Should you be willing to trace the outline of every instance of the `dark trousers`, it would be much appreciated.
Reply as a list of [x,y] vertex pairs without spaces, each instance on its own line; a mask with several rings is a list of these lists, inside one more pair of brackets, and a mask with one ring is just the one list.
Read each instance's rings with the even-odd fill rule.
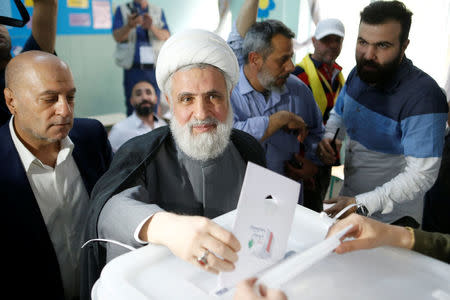
[[304,195],[303,206],[308,208],[317,212],[321,212],[323,209],[323,204],[330,181],[331,177],[331,166],[319,166],[318,173],[314,177],[313,182],[309,181],[304,182]]

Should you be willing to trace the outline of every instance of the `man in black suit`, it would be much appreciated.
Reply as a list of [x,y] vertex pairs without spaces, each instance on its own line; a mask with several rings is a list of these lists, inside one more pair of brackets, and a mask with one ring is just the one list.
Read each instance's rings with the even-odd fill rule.
[[46,299],[75,299],[79,297],[79,259],[82,234],[90,192],[97,180],[107,169],[112,158],[112,154],[105,129],[98,121],[86,119],[74,119],[73,115],[76,90],[71,72],[67,64],[54,55],[39,51],[30,51],[17,56],[10,61],[6,69],[6,86],[4,93],[7,107],[13,116],[9,122],[0,127],[0,158],[2,169],[0,175],[2,235],[4,242],[10,246],[4,247],[5,257],[9,262],[4,273],[7,278],[6,288],[14,295],[24,298],[32,297]]

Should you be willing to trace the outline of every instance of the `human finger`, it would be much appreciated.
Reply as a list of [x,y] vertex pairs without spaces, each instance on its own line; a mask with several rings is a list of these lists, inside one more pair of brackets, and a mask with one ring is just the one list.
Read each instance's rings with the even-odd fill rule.
[[335,160],[336,159],[335,154],[328,140],[322,140],[319,144],[317,151],[317,154],[319,158],[324,164],[329,165],[333,164]]
[[239,240],[230,232],[212,221],[210,222],[209,231],[210,235],[214,237],[216,239],[229,246],[232,250],[236,252],[240,250],[241,246]]
[[272,300],[287,300],[287,296],[281,290],[275,289],[268,289],[266,294],[266,298]]
[[301,143],[303,143],[306,138],[307,137],[309,132],[308,131],[307,127],[303,127],[299,129],[299,132],[297,136],[297,140]]
[[142,24],[143,20],[143,17],[140,15],[139,15],[133,20],[135,20],[137,24]]
[[331,204],[336,203],[338,202],[338,198],[336,197],[332,198],[322,201],[324,202],[322,203]]
[[336,216],[339,213],[340,209],[336,208],[337,204],[329,208],[324,210],[324,211],[328,216],[332,218]]
[[266,297],[267,295],[267,287],[263,284],[259,284],[258,288],[257,286],[260,295],[263,297]]
[[354,251],[356,250],[367,249],[371,248],[369,245],[368,241],[365,239],[353,239],[355,240],[350,240],[342,242],[335,250],[336,254],[341,254]]
[[322,151],[324,155],[335,155],[333,148],[331,145],[331,139],[327,138],[325,138],[320,141],[319,143],[319,147],[320,151]]
[[228,261],[231,263],[237,262],[238,258],[237,252],[230,248],[229,246],[218,240],[213,237],[211,237],[204,240],[202,245],[211,252],[220,257],[224,260]]
[[218,274],[221,270],[217,268],[217,262],[215,261],[216,257],[208,250],[202,247],[200,251],[197,251],[198,255],[192,257],[192,264],[197,265],[207,271],[216,274]]
[[324,211],[328,216],[333,217],[337,215],[343,208],[344,210],[345,205],[344,201],[340,201],[342,200],[339,197],[333,198],[323,202],[326,204],[331,204],[335,203],[334,205],[324,210]]
[[291,129],[295,129],[302,130],[306,129],[307,125],[305,121],[299,116],[293,113],[291,113],[290,116],[290,120],[287,124],[288,128]]
[[351,218],[350,217],[339,221],[329,228],[326,237],[328,237],[332,236],[346,227],[351,224],[352,226],[341,239],[342,240],[346,238],[351,236],[352,237],[356,235],[359,229],[357,225],[355,224],[354,224],[353,220],[348,220]]
[[234,295],[234,299],[236,300],[249,299],[247,300],[253,299],[257,299],[257,295],[254,290],[254,284],[255,284],[257,280],[258,279],[255,277],[240,281],[236,287],[236,291]]

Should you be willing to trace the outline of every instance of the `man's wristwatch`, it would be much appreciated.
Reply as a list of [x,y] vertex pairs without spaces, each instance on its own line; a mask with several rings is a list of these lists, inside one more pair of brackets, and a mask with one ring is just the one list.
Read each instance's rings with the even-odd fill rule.
[[364,216],[368,216],[369,212],[367,208],[365,207],[367,206],[362,205],[358,205],[358,207],[356,211],[357,214]]

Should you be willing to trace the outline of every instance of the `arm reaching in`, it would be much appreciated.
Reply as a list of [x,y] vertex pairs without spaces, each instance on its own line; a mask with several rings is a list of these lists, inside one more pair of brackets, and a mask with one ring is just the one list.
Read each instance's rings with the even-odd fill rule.
[[258,9],[258,6],[259,0],[246,0],[242,6],[239,12],[239,14],[236,20],[236,27],[239,34],[243,37],[244,37],[248,30],[256,21]]
[[390,246],[409,249],[412,249],[414,245],[414,234],[409,230],[404,227],[391,225],[379,222],[372,219],[355,214],[351,214],[350,216],[338,222],[330,228],[327,237],[331,236],[351,224],[354,225],[342,239],[349,237],[355,238],[352,240],[343,241],[334,251],[339,254],[361,249],[369,249],[384,246]]
[[34,0],[34,7],[32,19],[32,34],[35,40],[41,49],[43,51],[51,53],[54,53],[56,36],[57,22],[58,0]]

